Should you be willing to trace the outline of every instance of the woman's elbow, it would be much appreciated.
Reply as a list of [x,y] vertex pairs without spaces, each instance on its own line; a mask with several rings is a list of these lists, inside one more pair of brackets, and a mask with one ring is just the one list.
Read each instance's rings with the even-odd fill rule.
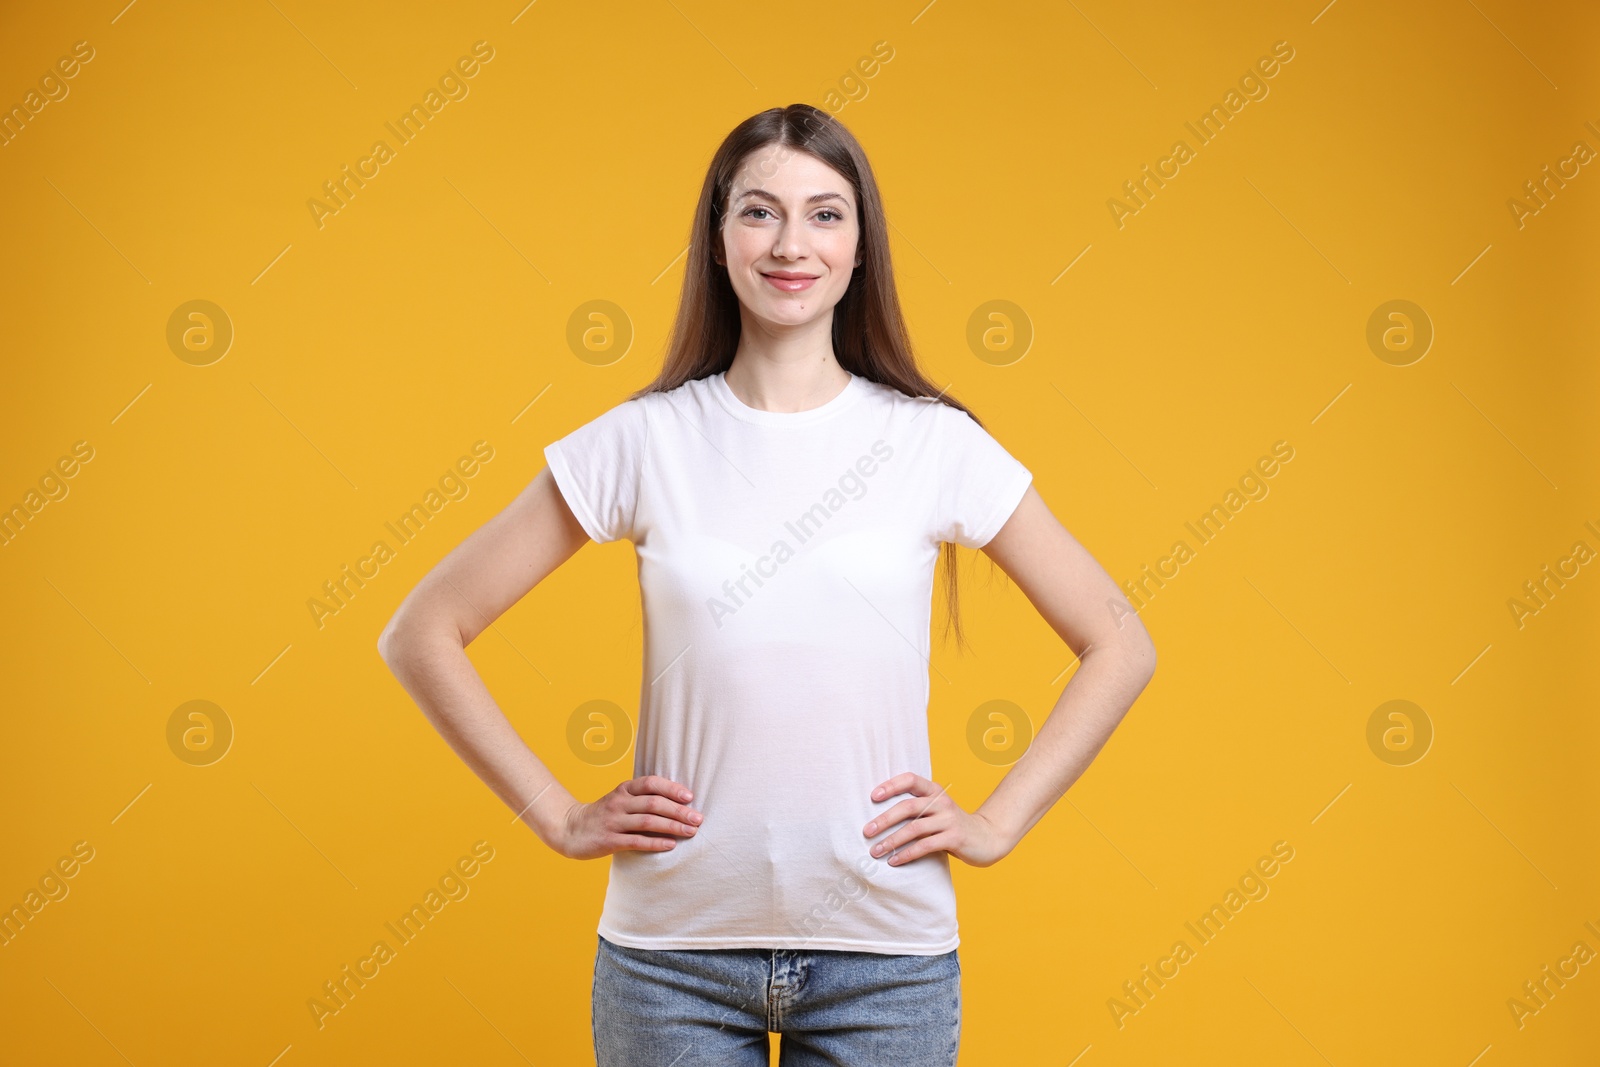
[[402,611],[397,610],[384,627],[377,640],[377,646],[380,656],[391,669],[395,669],[400,661],[408,656],[415,645],[418,631],[413,621]]
[[1153,643],[1147,639],[1144,646],[1138,653],[1138,661],[1144,686],[1148,686],[1154,675],[1157,663],[1157,654]]
[[1146,631],[1141,641],[1135,642],[1134,653],[1135,662],[1143,682],[1143,686],[1147,686],[1155,673],[1157,662],[1157,654],[1153,641]]
[[381,632],[377,640],[377,649],[384,662],[393,669],[398,651],[399,639],[395,619],[391,619]]
[[422,614],[402,608],[390,619],[379,636],[377,643],[379,654],[392,671],[398,671],[404,664],[421,658],[430,660],[440,653],[465,648],[468,638],[461,630],[459,621],[445,616]]
[[1157,661],[1157,654],[1153,641],[1148,632],[1142,624],[1136,624],[1130,632],[1125,633],[1120,643],[1123,657],[1130,674],[1139,680],[1141,690],[1148,685],[1155,672]]

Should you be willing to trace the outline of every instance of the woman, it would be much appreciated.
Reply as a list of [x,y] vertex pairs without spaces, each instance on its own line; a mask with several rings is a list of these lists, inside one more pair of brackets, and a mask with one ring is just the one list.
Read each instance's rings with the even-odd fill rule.
[[[1021,465],[960,405],[918,372],[898,306],[880,192],[857,140],[827,113],[798,103],[753,115],[730,133],[711,162],[696,211],[680,308],[665,365],[656,381],[544,449],[548,465],[508,507],[454,550],[407,596],[378,643],[386,662],[445,739],[549,847],[570,858],[614,857],[597,942],[592,1008],[599,1067],[767,1064],[767,1032],[781,1033],[783,1064],[953,1065],[960,1033],[960,961],[949,855],[980,868],[1005,857],[1088,765],[1154,672],[1152,642],[1114,582],[1051,514]],[[633,777],[593,802],[578,802],[525,745],[486,691],[463,647],[585,543],[626,537],[635,544],[644,613],[644,666]],[[954,544],[983,549],[1014,581],[1083,663],[1029,749],[975,811],[931,779],[927,724],[930,614],[935,562],[945,552],[951,623],[956,621]]]

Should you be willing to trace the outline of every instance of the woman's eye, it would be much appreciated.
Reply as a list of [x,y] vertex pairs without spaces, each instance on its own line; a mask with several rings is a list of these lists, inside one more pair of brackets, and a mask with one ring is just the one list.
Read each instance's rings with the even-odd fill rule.
[[[818,213],[819,220],[824,216],[830,216],[826,221],[834,222],[842,220],[843,217],[841,213],[831,209],[826,209]],[[742,214],[745,217],[752,217],[755,212],[761,212],[766,214],[770,214],[769,209],[761,206],[755,206],[745,210]]]

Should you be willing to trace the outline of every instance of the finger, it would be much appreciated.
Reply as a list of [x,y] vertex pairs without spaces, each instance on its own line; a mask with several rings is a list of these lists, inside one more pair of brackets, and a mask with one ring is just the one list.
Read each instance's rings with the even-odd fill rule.
[[632,786],[626,790],[634,795],[642,795],[646,793],[653,793],[674,798],[683,802],[689,802],[693,796],[692,791],[676,782],[662,776],[652,774],[643,776],[626,783],[625,786]]
[[920,817],[949,810],[955,803],[944,788],[935,786],[929,780],[918,778],[913,793],[913,798],[901,802],[868,823],[864,831],[868,836],[901,820]]
[[913,772],[904,772],[889,779],[873,791],[872,799],[880,800],[899,793],[909,793],[913,795],[926,796],[937,792],[938,787],[928,779]]
[[928,835],[940,833],[947,828],[945,821],[929,817],[910,821],[894,833],[873,845],[869,851],[872,856],[882,857],[888,855],[903,847],[908,843]]
[[919,812],[927,812],[937,810],[945,810],[954,804],[953,799],[949,797],[947,786],[941,786],[926,779],[919,778],[914,794],[918,797],[927,799],[913,802],[920,804]]
[[889,856],[886,863],[893,866],[899,866],[936,851],[945,850],[952,842],[946,835],[934,834],[917,840]]
[[865,835],[870,837],[877,833],[895,826],[904,821],[938,813],[936,809],[931,809],[928,801],[921,798],[916,798],[901,801],[866,824],[864,831]]
[[609,840],[608,845],[618,850],[661,851],[667,851],[675,847],[676,839],[651,837],[636,835],[624,834]]
[[646,795],[629,795],[622,798],[621,803],[624,811],[631,813],[649,812],[678,820],[689,825],[697,825],[703,821],[703,816],[687,807],[676,803],[662,796],[648,794]]
[[893,795],[908,791],[918,776],[911,772],[903,772],[889,778],[874,789],[871,795],[873,800],[881,800]]
[[691,800],[693,795],[691,790],[677,782],[663,776],[651,774],[635,779],[631,784],[635,787],[628,791],[635,795],[655,794],[672,798],[684,802]]
[[628,813],[621,816],[613,825],[615,832],[630,832],[653,831],[680,836],[692,836],[696,831],[696,827],[667,817],[646,813]]

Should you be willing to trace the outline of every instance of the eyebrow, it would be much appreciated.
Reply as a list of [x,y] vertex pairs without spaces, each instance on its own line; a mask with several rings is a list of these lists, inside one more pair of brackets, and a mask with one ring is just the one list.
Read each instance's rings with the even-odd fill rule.
[[[841,194],[834,192],[824,192],[811,195],[804,203],[813,204],[831,200],[838,200],[848,206],[848,202]],[[760,197],[778,203],[778,198],[764,189],[755,188],[745,190],[736,197],[734,201],[752,197]]]

